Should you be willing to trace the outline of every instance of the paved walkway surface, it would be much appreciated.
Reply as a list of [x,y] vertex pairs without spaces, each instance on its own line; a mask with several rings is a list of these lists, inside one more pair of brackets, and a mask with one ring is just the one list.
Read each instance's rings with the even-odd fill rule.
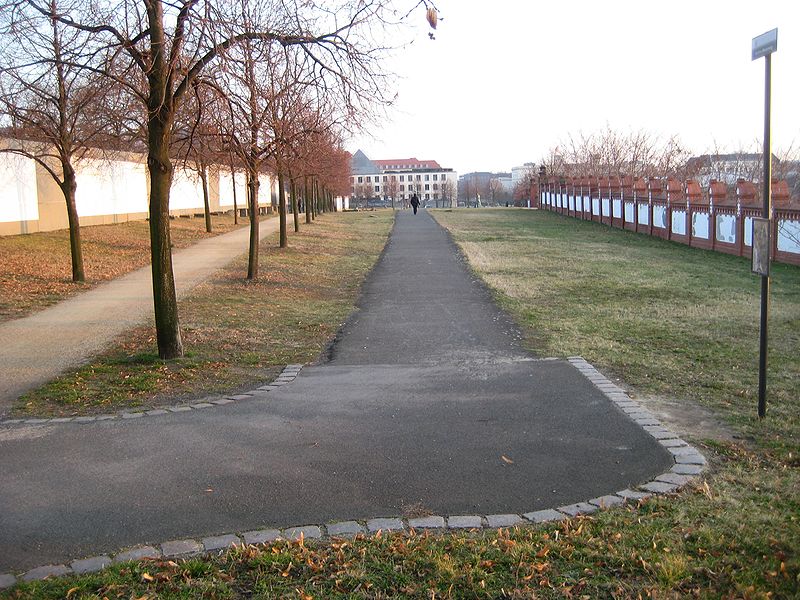
[[359,308],[342,331],[326,363],[304,368],[292,383],[229,405],[135,419],[0,428],[0,574],[167,540],[331,521],[429,512],[440,515],[515,513],[571,504],[645,482],[673,465],[673,456],[630,419],[568,361],[538,360],[521,350],[518,330],[493,303],[485,287],[473,278],[449,237],[423,210],[417,215],[400,212],[385,254],[367,280]]
[[[0,418],[7,415],[14,401],[23,393],[41,385],[67,369],[79,365],[108,346],[116,336],[128,329],[153,320],[153,304],[151,268],[147,266],[27,317],[0,324],[0,405]],[[180,298],[213,273],[247,251],[249,239],[249,227],[244,227],[235,231],[203,240],[191,247],[174,253],[173,264],[177,293]],[[260,235],[262,239],[278,230],[278,219],[268,219],[260,222]]]

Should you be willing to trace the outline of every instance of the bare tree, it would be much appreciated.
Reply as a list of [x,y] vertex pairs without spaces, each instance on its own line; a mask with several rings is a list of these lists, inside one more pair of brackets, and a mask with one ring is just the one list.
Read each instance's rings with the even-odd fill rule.
[[18,154],[36,161],[56,183],[64,196],[68,218],[73,281],[85,281],[78,213],[76,203],[77,182],[75,164],[84,157],[103,130],[103,119],[99,118],[101,88],[93,75],[84,69],[85,53],[97,50],[87,32],[72,29],[59,21],[57,16],[72,7],[63,0],[50,0],[38,10],[23,2],[7,2],[0,5],[0,108],[6,116],[0,123],[9,139],[0,151]]

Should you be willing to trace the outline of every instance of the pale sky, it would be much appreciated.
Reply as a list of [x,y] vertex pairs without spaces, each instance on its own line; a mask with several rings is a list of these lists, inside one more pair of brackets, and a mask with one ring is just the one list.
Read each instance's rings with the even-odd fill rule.
[[620,131],[643,129],[662,136],[677,134],[694,153],[708,152],[715,143],[732,150],[761,141],[763,136],[764,60],[751,61],[751,38],[778,27],[778,49],[772,58],[772,150],[800,145],[800,0],[672,0],[668,2],[613,0],[600,1],[582,0],[435,0],[442,16],[434,41],[429,41],[422,13],[413,18],[420,22],[414,43],[397,58],[393,68],[400,76],[398,101],[390,111],[391,121],[345,144],[352,153],[361,148],[371,159],[406,158],[432,159],[463,174],[475,170],[506,171],[525,162],[536,162],[569,133],[591,133],[609,126]]

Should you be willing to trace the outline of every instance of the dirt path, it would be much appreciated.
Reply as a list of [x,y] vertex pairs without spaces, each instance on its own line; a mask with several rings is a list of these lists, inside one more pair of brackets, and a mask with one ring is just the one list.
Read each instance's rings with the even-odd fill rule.
[[[8,415],[13,403],[21,394],[42,384],[69,368],[77,366],[104,349],[123,331],[153,320],[153,303],[151,277],[151,268],[147,266],[30,316],[0,324],[0,418]],[[178,298],[182,297],[216,271],[247,251],[250,229],[245,227],[230,233],[207,239],[174,254],[173,264]],[[260,223],[260,236],[262,240],[277,230],[279,219],[268,219]]]

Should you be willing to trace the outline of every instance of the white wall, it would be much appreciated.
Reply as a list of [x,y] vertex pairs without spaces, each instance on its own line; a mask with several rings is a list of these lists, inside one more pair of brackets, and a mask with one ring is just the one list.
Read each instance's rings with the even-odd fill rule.
[[188,209],[194,209],[203,210],[203,197],[202,184],[198,175],[180,167],[175,169],[171,188],[169,210]]
[[[232,176],[231,171],[219,170],[219,201],[220,207],[233,207],[233,193]],[[236,194],[236,201],[238,209],[246,207],[247,201],[247,196],[245,180],[246,176],[244,172],[235,172]]]
[[144,164],[130,161],[85,159],[76,164],[76,178],[77,182],[76,199],[77,213],[82,217],[103,215],[148,212],[146,168]]
[[0,153],[0,222],[11,222],[35,220],[39,219],[35,161],[28,158],[7,153]]

